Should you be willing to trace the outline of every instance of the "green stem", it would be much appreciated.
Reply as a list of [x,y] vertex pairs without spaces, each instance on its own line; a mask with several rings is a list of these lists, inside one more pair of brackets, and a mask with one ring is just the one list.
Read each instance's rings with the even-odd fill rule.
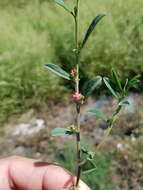
[[96,150],[100,150],[98,149],[104,144],[106,139],[109,135],[113,127],[115,121],[116,121],[118,113],[119,113],[122,107],[123,106],[119,105],[120,101],[119,100],[118,105],[115,110],[109,122],[109,125],[105,132],[101,142],[100,142],[96,148]]
[[101,142],[100,142],[96,148],[96,150],[100,150],[98,149],[104,144],[106,139],[109,135],[112,129],[113,125],[111,126],[109,126],[106,130],[103,137]]

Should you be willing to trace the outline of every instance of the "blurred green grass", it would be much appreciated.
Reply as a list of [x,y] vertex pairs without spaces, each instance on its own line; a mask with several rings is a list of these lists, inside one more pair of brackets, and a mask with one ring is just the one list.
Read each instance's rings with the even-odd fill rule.
[[[56,99],[62,99],[67,90],[66,85],[70,89],[70,84],[52,74],[43,67],[44,64],[49,63],[53,63],[61,65],[68,71],[74,67],[74,56],[72,52],[74,45],[73,41],[74,37],[73,28],[74,27],[72,19],[62,8],[56,5],[50,0],[12,0],[14,1],[4,0],[0,2],[0,61],[0,122],[1,124],[7,120],[12,114],[20,113],[31,107],[40,107],[44,104]],[[118,69],[122,77],[122,81],[126,77],[136,74],[142,74],[143,68],[142,59],[143,61],[143,13],[142,8],[143,4],[143,0],[137,0],[136,3],[132,0],[123,1],[105,0],[102,1],[98,0],[89,0],[91,1],[81,2],[80,39],[81,41],[87,28],[94,16],[98,13],[104,12],[107,13],[106,18],[102,20],[94,34],[90,39],[84,51],[84,55],[81,60],[82,66],[80,71],[82,75],[81,85],[83,85],[85,80],[95,75],[110,75],[108,74],[112,66]],[[69,6],[73,7],[73,1],[65,0]]]

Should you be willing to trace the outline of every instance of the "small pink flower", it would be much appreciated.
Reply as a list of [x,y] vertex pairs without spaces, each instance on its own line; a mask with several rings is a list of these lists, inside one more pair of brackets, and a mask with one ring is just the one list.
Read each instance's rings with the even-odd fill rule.
[[76,93],[72,94],[72,97],[77,100],[81,100],[83,97],[83,95],[79,93]]
[[76,76],[74,75],[78,72],[77,71],[75,68],[71,70],[70,73],[72,76]]

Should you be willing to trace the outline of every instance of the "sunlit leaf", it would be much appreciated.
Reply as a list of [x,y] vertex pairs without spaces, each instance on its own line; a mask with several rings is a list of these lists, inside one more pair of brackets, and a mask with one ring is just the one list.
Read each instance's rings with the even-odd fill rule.
[[86,33],[82,43],[81,48],[83,48],[89,37],[95,28],[98,23],[105,15],[106,14],[98,14],[93,20],[88,29]]
[[118,90],[122,92],[123,89],[122,88],[120,80],[116,71],[117,70],[112,69],[111,74],[112,74],[112,78],[115,84],[118,89]]
[[52,133],[52,136],[61,136],[70,135],[73,133],[71,131],[65,128],[57,128],[53,129],[51,133]]
[[97,76],[93,78],[86,83],[84,87],[83,93],[85,97],[87,97],[91,95],[98,86],[99,85],[100,85],[102,81],[102,77],[101,76]]
[[68,80],[70,80],[70,74],[65,71],[58,66],[53,64],[47,64],[44,66],[53,72],[57,75]]
[[87,150],[87,149],[83,147],[82,146],[81,151],[85,156],[86,154],[86,159],[90,160],[94,160],[93,159],[95,156],[95,152]]
[[82,153],[87,154],[88,154],[88,150],[84,147],[82,147],[81,150]]
[[112,94],[117,98],[118,98],[118,96],[114,90],[109,83],[109,79],[106,77],[104,77],[103,80],[105,84]]
[[64,1],[60,0],[53,0],[53,1],[62,7],[67,11],[71,13],[72,13],[72,12],[68,6],[66,5]]
[[122,101],[118,104],[121,105],[129,105],[131,104],[127,101]]
[[126,93],[127,87],[129,80],[127,78],[124,86],[124,93]]
[[104,121],[107,121],[108,119],[104,114],[104,113],[97,109],[91,109],[86,111],[89,112],[93,114],[98,118]]

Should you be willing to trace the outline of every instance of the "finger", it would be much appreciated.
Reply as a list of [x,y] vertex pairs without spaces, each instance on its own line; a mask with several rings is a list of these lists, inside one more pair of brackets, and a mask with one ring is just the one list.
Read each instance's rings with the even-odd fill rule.
[[38,163],[42,163],[41,162],[31,159],[24,158],[22,157],[15,156],[9,158],[9,174],[10,178],[12,181],[15,188],[15,189],[24,190],[42,190],[43,181],[43,177],[46,171],[49,164],[48,163],[44,163],[39,166]]
[[[50,165],[52,166],[49,166],[46,172],[46,175],[44,177],[44,190],[71,190],[72,188],[76,183],[76,177],[68,171],[61,167],[54,165]],[[80,181],[78,190],[90,190],[88,186],[86,184],[81,181]],[[47,188],[50,187],[49,189]]]
[[[30,159],[18,157],[12,157],[11,159],[10,157],[9,171],[9,175],[12,180],[15,187],[16,188],[24,190],[61,190],[65,189],[69,190],[75,183],[76,179],[72,174],[63,168],[59,166],[48,163],[46,163]],[[89,188],[82,182],[80,182],[80,185],[79,190],[89,190]]]

